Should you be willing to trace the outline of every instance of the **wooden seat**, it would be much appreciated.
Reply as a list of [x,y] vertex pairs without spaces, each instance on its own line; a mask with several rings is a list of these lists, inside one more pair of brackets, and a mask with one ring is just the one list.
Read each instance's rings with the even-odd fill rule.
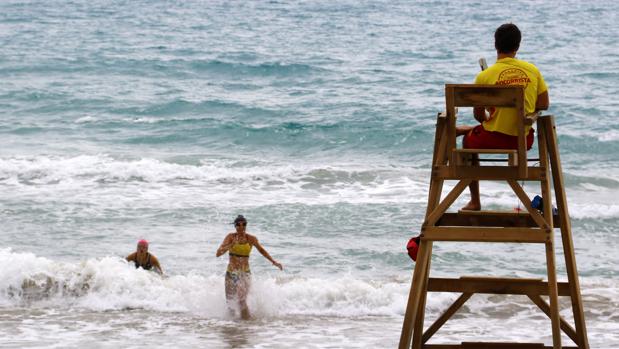
[[[524,88],[517,86],[507,86],[464,84],[447,84],[445,90],[446,97],[447,147],[449,154],[449,165],[451,174],[457,176],[459,167],[465,166],[472,154],[504,154],[508,156],[508,166],[515,168],[521,180],[526,178],[528,169],[527,156],[525,126],[531,124],[537,115],[526,116],[525,111]],[[514,108],[517,116],[518,142],[518,148],[514,150],[510,149],[458,149],[455,137],[457,113],[459,107],[493,107]]]
[[[507,294],[525,295],[550,318],[553,343],[552,348],[589,348],[569,218],[553,117],[536,114],[527,116],[524,111],[524,92],[522,87],[474,85],[445,85],[447,111],[438,115],[437,119],[430,185],[425,219],[421,228],[420,243],[399,344],[399,349],[415,348],[551,348],[539,343],[488,343],[426,344],[447,320],[475,293]],[[546,249],[547,282],[540,279],[515,279],[492,277],[430,278],[430,265],[433,243],[442,241],[524,243],[544,244]],[[485,107],[489,106],[508,107],[517,109],[518,149],[459,149],[456,145],[456,117],[458,107]],[[468,211],[446,212],[471,182],[482,180],[506,181],[524,208],[522,212],[504,211]],[[460,296],[427,330],[423,328],[427,292],[460,292]],[[521,181],[538,181],[544,207],[553,208],[551,193],[554,188],[557,212],[547,209],[542,212],[532,207],[530,198],[519,183]],[[558,282],[556,273],[554,235],[554,228],[560,228],[568,282]],[[525,126],[537,124],[538,156],[533,163],[527,156]],[[571,297],[574,327],[559,315],[558,296]],[[473,157],[491,156],[488,162],[504,162],[504,165],[481,166]],[[563,347],[561,343],[561,330],[575,343],[577,347]],[[442,193],[444,181],[457,180],[453,188],[443,197]],[[548,296],[548,303],[540,296]]]

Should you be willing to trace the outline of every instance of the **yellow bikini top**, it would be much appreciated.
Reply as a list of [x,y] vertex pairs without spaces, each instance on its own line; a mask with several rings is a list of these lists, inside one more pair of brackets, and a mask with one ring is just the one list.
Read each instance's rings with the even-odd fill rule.
[[249,256],[251,252],[252,246],[249,242],[241,244],[238,243],[233,245],[229,250],[229,254],[230,256],[243,257],[249,257]]

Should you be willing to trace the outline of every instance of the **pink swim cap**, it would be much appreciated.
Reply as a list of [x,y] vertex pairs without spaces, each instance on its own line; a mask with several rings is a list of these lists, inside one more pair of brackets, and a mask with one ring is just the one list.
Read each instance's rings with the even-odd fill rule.
[[137,246],[141,245],[148,246],[149,244],[147,240],[143,239],[139,240],[137,244],[139,245]]

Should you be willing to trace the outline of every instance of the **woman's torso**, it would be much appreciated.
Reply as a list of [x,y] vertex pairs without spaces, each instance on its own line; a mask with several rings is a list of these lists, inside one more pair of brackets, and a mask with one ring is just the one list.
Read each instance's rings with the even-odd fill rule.
[[136,269],[140,267],[141,267],[146,270],[150,270],[153,267],[151,263],[151,256],[148,252],[143,255],[137,254],[136,255],[134,262]]
[[251,252],[253,245],[250,241],[248,233],[241,235],[237,233],[233,233],[233,239],[236,240],[228,252],[229,256],[229,262],[227,270],[230,271],[249,271],[249,256]]

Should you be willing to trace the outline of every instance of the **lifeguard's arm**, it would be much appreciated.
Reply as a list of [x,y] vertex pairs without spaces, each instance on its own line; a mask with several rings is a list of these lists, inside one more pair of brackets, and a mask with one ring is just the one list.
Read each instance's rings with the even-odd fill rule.
[[151,254],[151,263],[153,267],[154,267],[156,272],[162,275],[163,275],[163,273],[162,269],[158,260],[155,256]]
[[[484,71],[488,68],[485,58],[480,58],[478,62],[479,62],[482,72],[477,75],[475,79],[475,84],[486,84],[489,83],[485,81],[485,75]],[[486,107],[474,107],[473,113],[475,118],[479,123],[483,123],[487,118]]]
[[249,236],[249,240],[252,245],[256,247],[259,252],[275,266],[281,270],[283,270],[283,265],[278,262],[274,260],[258,241],[258,239],[254,236]]
[[233,238],[232,234],[228,234],[218,249],[216,253],[216,257],[218,257],[222,255],[228,251],[232,246],[234,241],[233,242]]
[[481,123],[487,120],[487,116],[485,107],[474,107],[474,117],[477,121]]
[[537,98],[536,105],[535,107],[536,111],[543,110],[547,110],[549,106],[549,98],[548,91],[544,91],[544,92],[538,95]]
[[132,253],[126,257],[126,260],[129,261],[134,261],[136,260],[136,256],[137,254],[138,253],[134,252]]

